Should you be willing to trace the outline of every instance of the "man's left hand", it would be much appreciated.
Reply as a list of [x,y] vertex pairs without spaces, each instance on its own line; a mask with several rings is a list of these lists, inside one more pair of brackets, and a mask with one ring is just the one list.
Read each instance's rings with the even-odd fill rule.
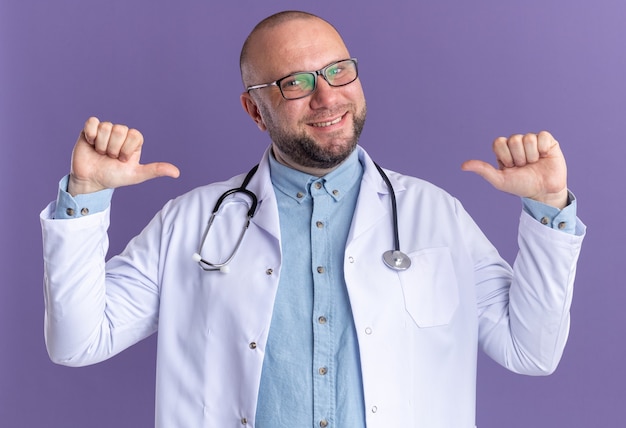
[[519,133],[508,138],[500,137],[494,140],[493,147],[499,167],[498,169],[483,161],[477,160],[469,160],[463,163],[461,167],[463,171],[471,171],[477,173],[499,190],[519,196],[528,198],[562,209],[567,205],[568,200],[566,163],[558,142],[549,132],[543,131],[537,134],[530,133],[523,135]]

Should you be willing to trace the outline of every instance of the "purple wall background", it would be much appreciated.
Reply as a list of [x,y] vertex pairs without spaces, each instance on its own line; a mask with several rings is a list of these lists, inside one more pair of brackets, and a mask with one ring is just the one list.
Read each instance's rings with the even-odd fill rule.
[[381,165],[429,179],[459,197],[508,261],[515,255],[519,200],[495,191],[479,178],[458,169],[463,160],[476,157],[492,161],[490,142],[499,135],[548,129],[558,138],[568,159],[571,186],[579,199],[579,215],[590,228],[579,266],[569,343],[558,371],[548,378],[530,378],[512,374],[481,357],[479,371],[478,424],[481,428],[623,427],[626,400],[624,327],[626,290],[621,283],[625,233],[623,229],[626,90],[626,2],[620,0],[503,2],[499,0],[455,1],[330,2],[244,1],[231,2],[144,0],[75,1],[0,0],[0,191],[3,196],[0,213],[0,427],[147,427],[153,424],[155,341],[153,337],[102,364],[73,370],[50,363],[43,342],[42,265],[38,213],[55,195],[56,181],[68,171],[71,148],[85,119],[91,115],[141,128],[146,138],[144,161],[168,160],[182,168],[179,180],[163,179],[115,192],[110,252],[117,253],[168,199],[195,186],[246,170],[257,160],[269,141],[244,114],[239,104],[238,51],[253,24],[277,10],[306,7],[332,21],[343,34],[352,54],[359,57],[370,116],[361,142]]

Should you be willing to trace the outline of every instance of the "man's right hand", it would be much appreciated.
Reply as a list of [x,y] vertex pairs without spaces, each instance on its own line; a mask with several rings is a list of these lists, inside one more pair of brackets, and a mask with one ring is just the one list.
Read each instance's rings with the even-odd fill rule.
[[91,117],[86,122],[73,150],[70,175],[68,186],[68,191],[72,196],[94,192],[109,188],[114,188],[141,183],[150,179],[166,176],[177,178],[180,174],[178,168],[170,163],[158,162],[143,165],[139,163],[143,141],[143,135],[135,129],[130,129],[124,125],[101,122],[96,117]]

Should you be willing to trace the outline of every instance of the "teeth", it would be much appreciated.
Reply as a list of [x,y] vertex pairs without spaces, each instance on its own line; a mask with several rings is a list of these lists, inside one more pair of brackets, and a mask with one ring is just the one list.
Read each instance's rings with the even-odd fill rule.
[[336,120],[326,122],[314,123],[313,122],[312,126],[317,127],[325,127],[333,125],[338,123],[341,121],[342,117],[339,117],[335,119]]

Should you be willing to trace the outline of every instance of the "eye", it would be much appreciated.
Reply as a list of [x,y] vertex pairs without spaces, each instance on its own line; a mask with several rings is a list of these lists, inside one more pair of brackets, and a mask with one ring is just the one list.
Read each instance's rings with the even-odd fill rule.
[[306,91],[312,89],[314,82],[314,76],[308,73],[302,73],[289,76],[281,80],[280,85],[283,91]]
[[327,70],[327,77],[332,78],[337,76],[343,72],[344,70],[343,66],[339,65],[336,65],[331,68]]

